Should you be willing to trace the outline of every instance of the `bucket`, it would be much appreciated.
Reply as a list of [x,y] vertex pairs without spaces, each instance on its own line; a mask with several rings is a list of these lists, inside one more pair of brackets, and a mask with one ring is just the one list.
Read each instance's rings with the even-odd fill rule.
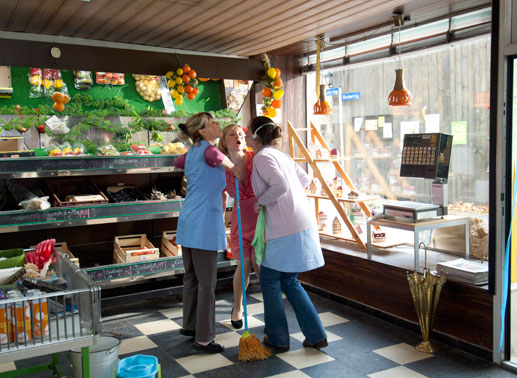
[[[118,338],[111,336],[100,336],[90,348],[90,378],[104,378],[113,377],[115,369],[117,365],[118,356],[118,352],[120,341]],[[82,378],[82,359],[81,348],[73,348],[70,352],[73,369],[75,378]]]
[[134,355],[120,360],[117,366],[116,374],[117,378],[155,378],[158,371],[158,360],[155,356],[143,355]]

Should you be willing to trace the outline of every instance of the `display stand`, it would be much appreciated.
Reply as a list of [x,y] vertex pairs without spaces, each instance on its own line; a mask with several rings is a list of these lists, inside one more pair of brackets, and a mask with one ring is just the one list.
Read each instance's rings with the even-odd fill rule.
[[[294,128],[290,121],[288,121],[289,149],[291,157],[296,161],[301,162],[306,162],[311,166],[315,178],[319,180],[326,196],[310,195],[307,196],[315,200],[316,218],[319,212],[319,199],[330,200],[334,206],[343,222],[351,233],[353,239],[348,238],[337,235],[322,234],[326,236],[330,236],[337,239],[341,239],[354,242],[363,250],[367,249],[365,244],[351,222],[342,205],[344,203],[358,203],[366,218],[371,218],[371,213],[365,202],[377,200],[375,197],[361,197],[353,199],[345,198],[338,198],[330,188],[323,176],[318,166],[318,163],[329,163],[333,164],[338,174],[349,189],[353,192],[357,190],[354,184],[337,159],[313,158],[297,133],[300,131],[309,131],[312,143],[318,141],[322,148],[326,150],[328,156],[330,156],[330,149],[326,142],[312,122],[310,128]],[[295,145],[297,145],[304,158],[295,158]]]

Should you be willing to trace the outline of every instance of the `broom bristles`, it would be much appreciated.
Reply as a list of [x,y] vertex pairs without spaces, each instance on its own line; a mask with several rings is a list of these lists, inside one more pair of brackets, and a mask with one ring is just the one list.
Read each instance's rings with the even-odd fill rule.
[[249,334],[248,336],[244,336],[240,338],[239,345],[239,361],[254,361],[263,360],[268,358],[273,354],[270,350],[262,345],[257,337],[253,334]]

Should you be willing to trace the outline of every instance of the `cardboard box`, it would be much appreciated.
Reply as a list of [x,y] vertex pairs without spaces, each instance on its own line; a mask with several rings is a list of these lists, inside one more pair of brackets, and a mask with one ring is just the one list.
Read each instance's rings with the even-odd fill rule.
[[145,234],[116,236],[114,240],[114,260],[118,263],[135,262],[153,260],[159,258],[159,249],[154,247]]
[[25,151],[26,149],[23,142],[24,138],[22,137],[0,137],[0,152],[18,152]]

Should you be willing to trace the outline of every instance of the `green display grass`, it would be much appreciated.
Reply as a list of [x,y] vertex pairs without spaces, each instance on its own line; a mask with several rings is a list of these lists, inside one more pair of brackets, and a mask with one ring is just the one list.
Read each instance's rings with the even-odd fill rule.
[[[127,100],[129,104],[134,106],[138,113],[146,109],[151,109],[162,110],[164,107],[162,99],[150,103],[144,100],[137,92],[135,86],[135,81],[131,74],[125,74],[125,84],[120,86],[102,85],[95,84],[95,72],[92,73],[94,82],[90,89],[85,91],[80,91],[74,88],[73,75],[72,70],[61,70],[63,80],[67,87],[72,103],[75,94],[87,94],[96,99],[111,98],[117,96]],[[30,88],[30,84],[28,80],[29,68],[23,67],[11,67],[11,77],[13,90],[13,94],[11,98],[0,98],[0,106],[21,105],[29,107],[36,108],[44,104],[52,107],[53,101],[48,97],[33,98],[29,98]],[[223,103],[221,98],[220,81],[198,82],[199,93],[194,100],[190,100],[184,99],[182,106],[178,106],[174,104],[176,110],[183,110],[191,113],[203,111],[216,111],[222,109]]]

